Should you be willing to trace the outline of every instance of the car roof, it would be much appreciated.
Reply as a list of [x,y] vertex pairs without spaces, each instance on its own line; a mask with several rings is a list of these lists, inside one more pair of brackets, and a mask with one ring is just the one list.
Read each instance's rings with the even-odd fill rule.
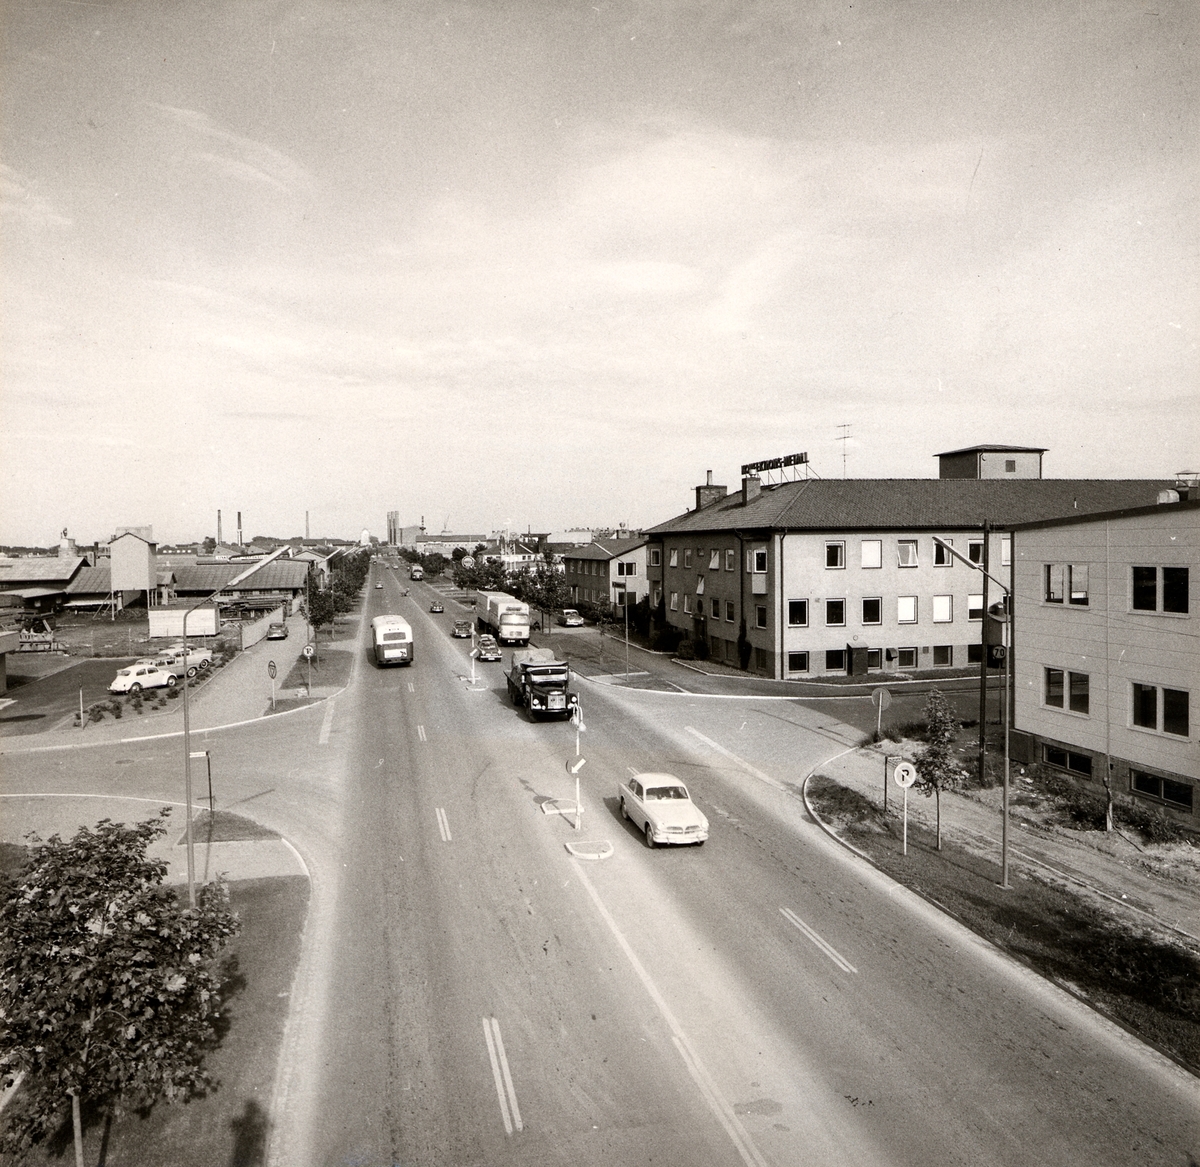
[[684,782],[675,776],[668,773],[656,772],[638,773],[633,777],[644,786],[648,787],[670,785],[687,786]]

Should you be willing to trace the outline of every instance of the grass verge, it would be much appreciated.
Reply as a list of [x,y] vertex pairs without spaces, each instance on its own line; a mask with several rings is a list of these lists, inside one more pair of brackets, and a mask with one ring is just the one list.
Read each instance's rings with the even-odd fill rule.
[[817,774],[808,785],[809,796],[817,812],[884,872],[954,916],[973,931],[1043,975],[1066,986],[1101,1011],[1200,1075],[1200,952],[1180,939],[1140,928],[1106,914],[1066,888],[1020,871],[1010,871],[1011,890],[998,887],[996,863],[943,839],[943,850],[936,851],[934,833],[909,819],[907,855],[903,855],[899,824],[865,797]]

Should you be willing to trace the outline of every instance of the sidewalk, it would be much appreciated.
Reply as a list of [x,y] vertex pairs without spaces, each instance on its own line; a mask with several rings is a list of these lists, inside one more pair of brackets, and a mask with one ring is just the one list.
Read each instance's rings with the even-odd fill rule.
[[[1010,788],[1009,843],[1009,870],[1025,870],[1042,879],[1062,883],[1111,911],[1123,912],[1132,921],[1179,931],[1200,942],[1200,848],[1143,848],[1120,833],[1072,830],[1036,823],[1025,817],[1013,799],[1031,784],[1017,765],[1013,767]],[[1000,864],[1002,815],[1000,787],[966,794],[941,794],[942,837]],[[903,753],[897,743],[887,742],[847,752],[815,770],[883,808],[885,756],[899,760]],[[907,800],[909,821],[935,830],[936,802],[910,789]],[[898,821],[903,813],[904,792],[888,777],[888,815]],[[1171,875],[1153,875],[1153,867],[1166,865],[1156,857],[1170,858]],[[830,834],[837,834],[829,824],[821,823]],[[904,752],[911,761],[911,749]]]

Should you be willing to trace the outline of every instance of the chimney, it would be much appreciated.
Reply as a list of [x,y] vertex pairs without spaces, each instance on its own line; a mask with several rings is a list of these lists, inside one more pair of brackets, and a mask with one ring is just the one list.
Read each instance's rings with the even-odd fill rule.
[[237,543],[240,548],[243,542],[242,529],[242,516],[240,510],[237,513]]
[[710,469],[706,475],[706,484],[695,487],[696,503],[696,510],[699,510],[727,496],[728,490],[726,486],[713,484],[713,475]]
[[222,513],[220,509],[218,509],[217,516],[217,530],[216,541],[218,545],[223,542],[222,531]]
[[748,475],[743,477],[742,484],[742,504],[747,505],[758,497],[761,492],[761,479],[756,475]]

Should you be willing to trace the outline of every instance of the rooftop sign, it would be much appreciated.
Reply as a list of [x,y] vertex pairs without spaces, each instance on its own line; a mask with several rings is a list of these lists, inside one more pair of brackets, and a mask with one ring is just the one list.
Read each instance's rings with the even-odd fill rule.
[[742,475],[756,473],[762,471],[776,470],[808,463],[808,453],[799,453],[791,455],[754,462],[742,465],[741,470]]

